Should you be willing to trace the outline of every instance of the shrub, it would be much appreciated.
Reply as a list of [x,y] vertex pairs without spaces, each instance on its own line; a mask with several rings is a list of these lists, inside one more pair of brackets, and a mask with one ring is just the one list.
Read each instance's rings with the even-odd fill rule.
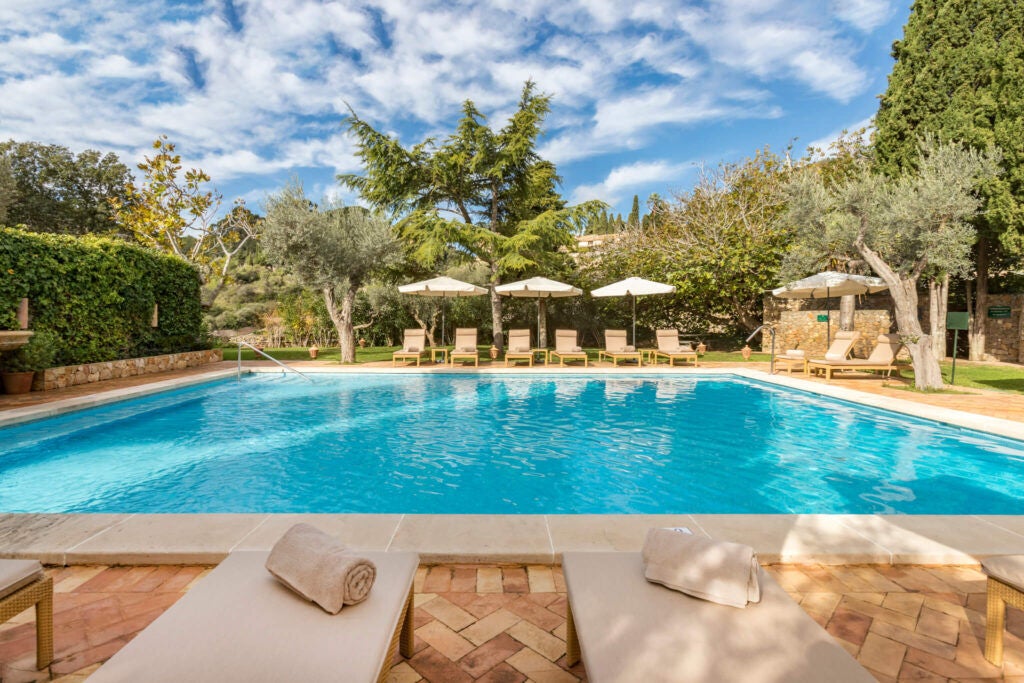
[[[110,238],[41,234],[0,227],[0,329],[15,329],[17,304],[23,296],[30,299],[31,327],[36,331],[51,331],[59,338],[54,361],[58,365],[97,362],[203,348],[205,343],[201,335],[200,277],[194,267],[182,260]],[[150,327],[154,303],[159,305],[158,328]]]
[[44,330],[40,330],[34,333],[25,345],[15,350],[0,355],[0,371],[7,372],[36,372],[53,367],[58,341],[55,335]]

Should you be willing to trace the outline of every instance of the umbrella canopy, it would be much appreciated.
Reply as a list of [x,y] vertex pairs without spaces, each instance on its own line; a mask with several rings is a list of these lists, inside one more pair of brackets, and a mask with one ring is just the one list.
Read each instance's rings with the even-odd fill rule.
[[448,277],[442,276],[423,281],[397,287],[400,293],[420,296],[441,297],[458,297],[482,295],[487,293],[487,289]]
[[[881,278],[829,271],[825,271],[794,282],[788,283],[771,291],[774,296],[782,298],[800,298],[815,299],[822,298],[829,299],[836,296],[858,295],[881,292],[889,287]],[[827,306],[827,332],[826,343],[830,345],[830,308]]]
[[675,291],[676,286],[655,282],[637,277],[632,277],[591,291],[591,295],[597,297],[638,296],[671,293]]
[[773,295],[782,298],[807,298],[814,299],[838,296],[876,293],[889,288],[881,278],[829,271],[825,271],[781,286],[771,291]]
[[545,300],[549,298],[558,298],[578,296],[582,294],[582,290],[567,284],[541,277],[534,277],[529,279],[501,285],[495,287],[495,291],[502,295],[520,298],[538,298],[538,322],[537,333],[538,347],[546,348]]
[[632,277],[591,291],[591,295],[597,297],[632,296],[632,337],[633,345],[636,346],[636,297],[639,296],[671,293],[677,290],[675,286],[656,282],[637,277]]
[[[442,276],[397,287],[400,293],[417,296],[436,297],[458,297],[479,296],[487,293],[487,289],[446,276]],[[444,302],[442,301],[441,345],[445,344],[445,313]]]

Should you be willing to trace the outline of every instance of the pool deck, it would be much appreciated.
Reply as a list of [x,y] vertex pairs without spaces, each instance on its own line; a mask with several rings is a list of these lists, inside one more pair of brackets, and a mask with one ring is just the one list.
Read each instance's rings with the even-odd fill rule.
[[[647,528],[654,526],[685,526],[698,533],[749,544],[756,549],[762,562],[799,564],[974,565],[985,556],[1024,552],[1024,516],[838,515],[513,515],[309,514],[0,514],[0,557],[36,557],[48,564],[212,564],[236,549],[267,549],[295,521],[308,521],[360,548],[418,551],[424,563],[558,563],[564,550],[639,550]],[[1014,414],[1022,397],[982,392],[974,413],[950,407],[969,402],[962,394],[922,395],[880,387],[874,380],[844,380],[830,384],[743,367],[659,368],[518,368],[456,369],[433,367],[405,368],[300,364],[303,372],[516,374],[685,376],[689,374],[728,374],[1024,440],[1024,422],[992,415]],[[52,392],[19,403],[0,401],[0,427],[235,375],[234,364],[220,363],[213,369],[135,379],[105,391],[103,385]],[[246,364],[245,372],[282,372],[273,366]],[[986,405],[1005,407],[1001,414]]]

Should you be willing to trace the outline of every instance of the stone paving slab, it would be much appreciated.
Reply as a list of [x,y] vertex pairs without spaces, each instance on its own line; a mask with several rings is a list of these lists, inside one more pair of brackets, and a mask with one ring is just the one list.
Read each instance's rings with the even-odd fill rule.
[[264,515],[254,514],[78,515],[0,514],[0,557],[38,558],[49,564],[168,564],[217,563],[234,549],[267,549],[293,524],[303,520],[328,531],[354,548],[416,551],[429,563],[459,562],[476,563],[510,562],[547,564],[560,562],[562,552],[573,550],[639,550],[649,527],[684,526],[697,533],[752,545],[763,562],[830,565],[853,564],[903,565],[908,564],[950,564],[975,565],[986,556],[1024,552],[1024,518],[1004,516],[752,515]]

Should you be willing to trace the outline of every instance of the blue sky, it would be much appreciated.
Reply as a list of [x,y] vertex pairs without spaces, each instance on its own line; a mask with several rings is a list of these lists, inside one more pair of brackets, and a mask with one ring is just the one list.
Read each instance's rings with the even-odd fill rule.
[[33,140],[116,152],[133,167],[160,133],[170,136],[187,163],[207,170],[228,204],[239,195],[254,206],[297,174],[311,196],[355,200],[333,181],[337,173],[360,170],[342,123],[347,103],[366,120],[410,144],[451,131],[462,101],[471,98],[497,127],[511,113],[525,80],[531,78],[554,100],[540,152],[557,164],[569,200],[603,199],[625,214],[633,196],[686,190],[699,165],[743,158],[767,143],[779,151],[793,141],[797,151],[868,123],[892,65],[889,51],[907,18],[910,3],[887,0],[717,0],[713,1],[511,0],[472,2],[421,0],[213,0],[206,2],[132,0],[0,0],[0,139]]

